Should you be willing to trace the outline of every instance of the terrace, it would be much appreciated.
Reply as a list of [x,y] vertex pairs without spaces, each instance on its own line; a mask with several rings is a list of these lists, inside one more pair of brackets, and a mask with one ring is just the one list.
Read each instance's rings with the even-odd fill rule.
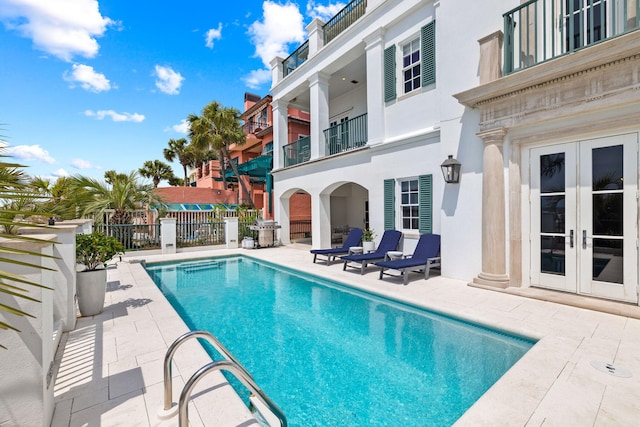
[[[309,272],[361,289],[496,328],[539,338],[539,342],[454,425],[459,426],[478,426],[511,425],[633,425],[640,415],[637,405],[640,394],[635,378],[640,374],[640,361],[637,356],[640,346],[640,307],[600,301],[595,305],[620,314],[612,314],[540,300],[470,287],[465,282],[436,276],[426,280],[414,280],[407,286],[396,286],[393,282],[377,280],[377,274],[351,274],[338,267],[313,264],[306,245],[292,245],[263,251],[217,249],[198,252],[198,258],[239,253],[285,266],[302,266]],[[56,407],[52,425],[177,425],[177,418],[161,421],[156,415],[162,404],[162,361],[168,345],[188,329],[143,270],[138,254],[130,254],[109,271],[109,283],[105,311],[96,317],[79,319],[76,329],[69,333],[55,384]],[[201,383],[188,410],[192,424],[220,426],[257,425],[247,410],[231,395],[229,386],[221,378],[218,383]],[[210,359],[194,341],[192,347],[177,353],[174,371],[174,402],[178,397],[181,387],[193,372]],[[632,373],[630,378],[595,369],[602,360],[612,364],[620,370]],[[180,253],[172,255],[148,255],[144,258],[150,262],[194,257],[193,253]],[[570,301],[562,294],[546,292],[546,298],[555,297],[560,302]]]

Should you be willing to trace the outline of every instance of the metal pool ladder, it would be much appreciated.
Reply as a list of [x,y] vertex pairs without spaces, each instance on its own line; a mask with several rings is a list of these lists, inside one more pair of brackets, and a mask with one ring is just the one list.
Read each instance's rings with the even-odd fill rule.
[[[188,427],[188,403],[193,389],[202,378],[211,372],[224,370],[231,373],[246,387],[252,392],[250,399],[256,397],[279,420],[281,427],[287,427],[287,421],[283,412],[257,385],[250,374],[242,365],[220,342],[217,338],[207,331],[198,330],[188,332],[177,338],[168,348],[164,360],[164,406],[158,413],[159,418],[170,418],[179,412],[179,427]],[[172,387],[171,362],[176,351],[186,341],[195,338],[204,338],[227,360],[213,361],[205,365],[195,372],[186,383],[181,393],[178,405],[173,406],[172,397]]]

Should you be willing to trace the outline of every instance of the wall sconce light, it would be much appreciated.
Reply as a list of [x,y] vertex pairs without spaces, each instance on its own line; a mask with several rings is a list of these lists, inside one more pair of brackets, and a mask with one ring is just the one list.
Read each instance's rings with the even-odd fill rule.
[[448,157],[441,165],[443,176],[446,183],[459,183],[461,163],[456,160],[452,155],[448,155]]
[[216,194],[219,195],[221,194],[221,190],[217,190]]

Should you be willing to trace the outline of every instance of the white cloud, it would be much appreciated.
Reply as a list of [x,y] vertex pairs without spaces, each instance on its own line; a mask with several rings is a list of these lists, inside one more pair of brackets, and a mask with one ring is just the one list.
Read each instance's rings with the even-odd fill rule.
[[165,132],[170,131],[172,131],[183,134],[187,134],[188,133],[190,128],[189,123],[186,119],[184,119],[178,124],[177,124],[165,129]]
[[259,89],[261,85],[265,83],[270,82],[272,77],[271,70],[267,69],[261,69],[257,70],[252,70],[247,76],[243,77],[243,80],[248,87],[252,89]]
[[318,18],[326,23],[330,19],[346,6],[346,4],[339,2],[335,3],[331,3],[327,5],[320,5],[315,3],[317,2],[310,0],[307,4],[306,8],[307,14],[313,19]]
[[61,168],[57,170],[52,172],[52,175],[57,178],[60,177],[65,177],[69,176],[69,174],[65,169]]
[[89,58],[95,57],[99,48],[96,38],[103,35],[108,27],[114,23],[111,19],[100,14],[98,0],[58,0],[54,1],[22,0],[2,0],[0,4],[0,18],[7,28],[15,30],[23,36],[32,40],[35,48],[53,55],[65,61],[71,61],[76,54]]
[[170,95],[179,94],[179,90],[182,84],[184,77],[179,73],[171,69],[173,68],[156,65],[154,74],[157,78],[155,84],[158,89],[162,92]]
[[75,158],[77,159],[72,159],[70,165],[77,169],[91,169],[95,167],[88,161],[81,159],[79,159]]
[[73,88],[77,82],[83,89],[94,92],[98,92],[107,91],[111,89],[110,81],[106,78],[104,74],[99,73],[94,70],[93,67],[81,64],[73,64],[72,71],[70,72],[66,71],[63,75],[64,80],[70,83]]
[[51,164],[55,163],[55,159],[50,156],[49,153],[38,145],[19,145],[14,147],[8,146],[6,149],[7,154],[14,157],[22,160],[26,160],[30,161],[34,160],[41,161],[46,163]]
[[207,31],[205,37],[206,43],[206,47],[207,47],[211,49],[215,46],[214,45],[213,41],[221,39],[222,35],[221,33],[222,27],[222,23],[219,23],[218,28],[216,29],[212,28]]
[[282,5],[268,0],[263,3],[263,14],[262,21],[254,21],[249,28],[252,43],[255,47],[255,56],[261,59],[265,68],[261,70],[254,70],[244,79],[247,84],[260,84],[270,81],[270,76],[270,61],[277,56],[284,57],[288,56],[288,49],[290,44],[303,42],[306,36],[303,25],[303,17],[296,4],[290,3]]
[[110,117],[115,122],[142,122],[145,118],[145,116],[137,113],[126,113],[128,112],[119,113],[112,110],[100,110],[96,111],[90,110],[85,110],[84,115],[90,117],[94,117],[99,120],[102,120],[106,117]]

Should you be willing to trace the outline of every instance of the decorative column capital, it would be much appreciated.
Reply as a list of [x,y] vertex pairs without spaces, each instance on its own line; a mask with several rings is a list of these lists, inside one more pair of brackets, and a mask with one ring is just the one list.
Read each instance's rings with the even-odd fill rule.
[[327,74],[322,72],[317,72],[309,77],[308,80],[310,86],[321,84],[328,85],[330,77],[331,76]]
[[384,36],[387,30],[383,27],[380,27],[368,35],[363,38],[365,45],[365,50],[369,50],[380,45],[384,42]]
[[499,128],[481,131],[475,134],[480,138],[487,144],[496,144],[501,145],[504,141],[504,139],[507,133],[507,129],[503,127]]

